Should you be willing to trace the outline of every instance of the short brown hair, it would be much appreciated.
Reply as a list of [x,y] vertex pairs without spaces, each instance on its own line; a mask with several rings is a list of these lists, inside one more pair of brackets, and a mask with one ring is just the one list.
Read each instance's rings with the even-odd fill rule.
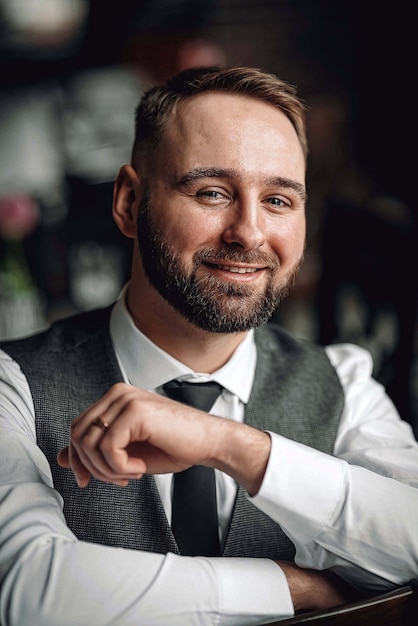
[[306,162],[308,152],[305,125],[305,108],[301,100],[297,97],[295,87],[274,75],[255,68],[243,67],[222,68],[218,67],[203,67],[188,69],[169,79],[166,84],[153,87],[145,93],[136,110],[135,123],[135,140],[133,148],[133,161],[138,157],[149,155],[159,144],[164,127],[172,112],[179,103],[195,95],[208,91],[221,91],[245,95],[272,104],[286,115],[294,127],[303,150]]

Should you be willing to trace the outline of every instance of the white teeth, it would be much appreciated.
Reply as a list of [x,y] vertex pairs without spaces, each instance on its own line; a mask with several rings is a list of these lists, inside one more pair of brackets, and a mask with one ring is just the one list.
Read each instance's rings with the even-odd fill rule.
[[257,271],[257,269],[256,268],[252,268],[236,267],[224,265],[217,266],[224,270],[234,273],[243,273],[241,274],[248,273],[253,273]]

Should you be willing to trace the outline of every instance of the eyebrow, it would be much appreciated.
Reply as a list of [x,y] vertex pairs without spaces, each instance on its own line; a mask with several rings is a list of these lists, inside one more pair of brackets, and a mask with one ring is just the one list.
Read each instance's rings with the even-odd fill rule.
[[[235,169],[223,168],[206,167],[202,168],[196,168],[191,170],[182,176],[176,181],[175,186],[178,188],[186,188],[194,182],[203,178],[240,178],[240,174]],[[302,201],[306,203],[307,197],[307,193],[305,187],[301,183],[285,177],[276,176],[267,179],[263,182],[267,185],[282,187],[294,190],[299,196]]]

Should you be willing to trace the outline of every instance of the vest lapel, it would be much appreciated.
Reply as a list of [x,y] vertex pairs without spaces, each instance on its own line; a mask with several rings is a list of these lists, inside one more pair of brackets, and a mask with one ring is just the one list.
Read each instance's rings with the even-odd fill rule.
[[[255,334],[257,349],[257,363],[253,388],[245,413],[245,422],[261,430],[268,430],[332,454],[336,431],[343,404],[343,395],[336,375],[323,352],[313,353],[298,346],[292,339],[288,345],[285,334],[278,340],[277,335],[270,332],[268,326],[259,329]],[[224,550],[224,556],[246,556],[293,560],[295,552],[294,546],[279,526],[250,502],[243,489],[239,487]]]
[[[223,556],[239,556],[288,560],[293,560],[295,552],[295,547],[282,530],[280,526],[251,503],[244,489],[239,486],[228,533],[226,538]],[[253,389],[251,397],[245,412],[245,419],[246,423],[262,430],[273,429],[277,432],[279,397],[277,379],[277,363],[279,359],[276,354],[276,366],[272,364],[266,352],[257,345],[257,364]],[[269,393],[265,393],[265,389],[270,389]]]

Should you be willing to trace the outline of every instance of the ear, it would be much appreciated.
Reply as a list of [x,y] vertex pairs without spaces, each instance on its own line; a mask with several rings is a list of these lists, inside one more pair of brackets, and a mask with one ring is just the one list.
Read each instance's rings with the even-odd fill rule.
[[130,165],[125,164],[121,168],[115,181],[113,193],[113,204],[112,211],[113,217],[120,231],[128,238],[135,238],[137,226],[137,212],[140,199],[140,194],[141,188],[139,176],[134,168]]

